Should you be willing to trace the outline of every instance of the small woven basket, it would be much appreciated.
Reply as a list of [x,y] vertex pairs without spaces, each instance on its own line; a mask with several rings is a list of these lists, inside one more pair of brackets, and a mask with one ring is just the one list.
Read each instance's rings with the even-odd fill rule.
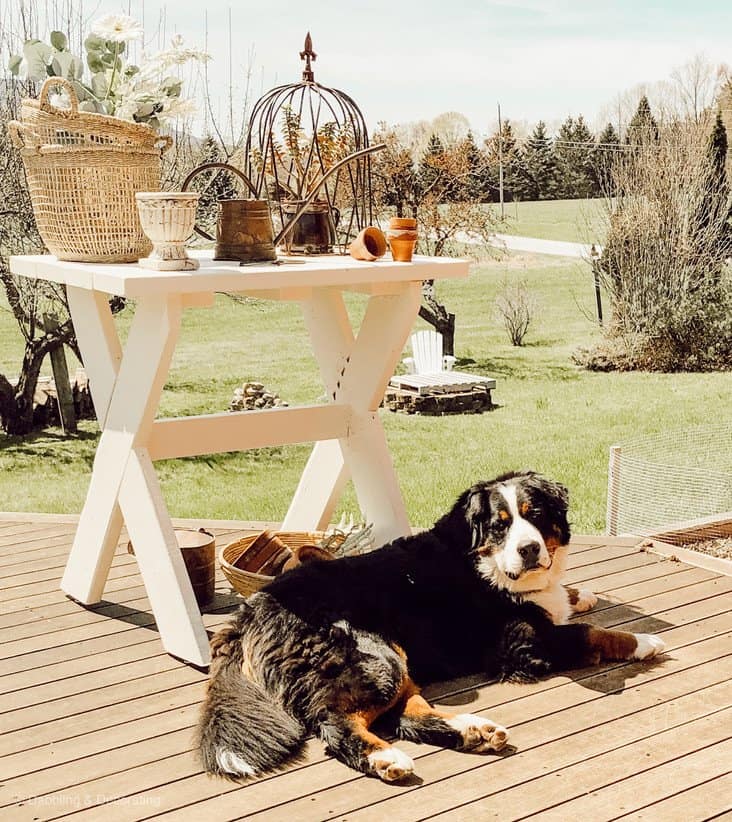
[[[72,85],[62,78],[52,77],[45,82],[38,101],[24,100],[21,108],[22,122],[12,121],[7,125],[11,138],[21,152],[38,229],[49,251],[61,260],[114,263],[133,262],[148,254],[152,246],[141,227],[135,199],[136,191],[160,191],[161,155],[173,143],[170,137],[159,135],[151,128],[112,117],[78,111],[78,99]],[[49,100],[49,88],[60,86],[66,90],[71,106],[69,110],[56,108]]]
[[[248,596],[258,591],[265,585],[273,580],[274,576],[238,569],[235,564],[259,536],[259,534],[252,534],[243,538],[233,541],[222,548],[219,554],[219,563],[225,576],[235,590],[244,596]],[[279,531],[274,533],[285,545],[292,549],[296,549],[304,545],[316,545],[326,536],[325,532],[295,532]],[[345,540],[340,534],[331,538],[330,550],[333,550]]]

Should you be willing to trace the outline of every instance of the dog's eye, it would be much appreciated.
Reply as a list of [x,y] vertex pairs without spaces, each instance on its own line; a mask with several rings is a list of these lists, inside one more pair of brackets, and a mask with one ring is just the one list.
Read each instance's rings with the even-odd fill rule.
[[491,526],[491,530],[495,532],[499,533],[503,531],[507,528],[508,524],[507,522],[503,520],[497,519],[492,522]]

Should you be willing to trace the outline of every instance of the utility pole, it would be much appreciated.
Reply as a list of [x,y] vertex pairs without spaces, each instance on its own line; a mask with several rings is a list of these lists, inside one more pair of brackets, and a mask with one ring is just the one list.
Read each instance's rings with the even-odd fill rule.
[[502,221],[505,217],[504,204],[504,179],[503,156],[503,143],[502,124],[500,103],[498,103],[498,123],[499,129],[498,138],[499,170],[499,197],[501,216]]

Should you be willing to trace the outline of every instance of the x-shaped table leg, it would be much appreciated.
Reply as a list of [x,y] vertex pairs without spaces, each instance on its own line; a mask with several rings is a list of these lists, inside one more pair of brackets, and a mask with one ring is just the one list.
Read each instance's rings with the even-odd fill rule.
[[339,289],[319,289],[302,305],[313,348],[330,401],[351,405],[352,423],[348,437],[338,440],[326,440],[315,445],[283,525],[285,529],[325,528],[350,473],[365,521],[374,523],[374,537],[378,545],[409,532],[409,525],[378,411],[388,381],[393,374],[417,314],[421,298],[421,284],[407,282],[396,287],[392,293],[371,296],[356,339]]
[[165,650],[199,666],[209,664],[208,640],[149,454],[146,447],[178,335],[182,308],[180,296],[147,297],[139,301],[123,355],[105,295],[74,287],[68,287],[69,303],[102,432],[95,458],[89,490],[61,584],[65,593],[84,604],[100,601],[119,536],[123,519],[135,548],[135,553]]

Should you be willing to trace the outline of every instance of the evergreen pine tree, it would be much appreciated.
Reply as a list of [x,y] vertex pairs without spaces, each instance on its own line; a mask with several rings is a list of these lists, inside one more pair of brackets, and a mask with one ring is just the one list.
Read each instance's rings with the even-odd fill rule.
[[444,174],[444,167],[445,149],[439,136],[433,133],[430,138],[419,165],[419,180],[422,192],[428,193],[436,188],[440,182]]
[[504,200],[509,201],[518,195],[520,158],[517,143],[510,120],[503,121],[501,132],[493,134],[486,142],[488,159],[489,177],[491,184],[495,186],[496,195],[493,199],[498,201],[499,173],[500,162],[502,156],[504,195]]
[[594,157],[595,145],[594,138],[586,124],[582,115],[575,120],[569,116],[561,126],[555,141],[555,156],[558,172],[558,196],[566,198],[584,198],[593,196],[598,192],[594,171]]
[[594,171],[594,161],[595,143],[594,136],[580,114],[575,123],[573,134],[574,147],[575,151],[576,196],[583,198],[597,196],[599,189]]
[[651,111],[650,105],[647,97],[643,95],[640,100],[636,111],[629,124],[626,136],[626,143],[630,145],[638,145],[650,142],[657,142],[659,138],[659,130],[658,125]]
[[577,153],[573,144],[575,124],[574,119],[570,116],[561,125],[554,142],[554,155],[557,168],[557,197],[567,199],[576,197],[577,183],[576,165],[577,161]]
[[552,199],[556,196],[557,188],[557,169],[552,147],[552,142],[546,132],[546,126],[543,121],[539,121],[526,143],[521,153],[519,169],[522,180],[522,199],[541,200]]
[[472,131],[469,131],[465,139],[458,149],[464,153],[465,163],[467,171],[458,193],[458,199],[468,202],[485,202],[490,200],[490,188],[487,178],[487,159],[476,143]]
[[[211,233],[218,216],[218,200],[235,198],[248,195],[241,193],[237,183],[237,179],[229,172],[225,170],[213,171],[199,175],[198,181],[203,186],[198,206],[199,214],[203,216],[203,222],[208,226],[207,230]],[[226,158],[217,140],[210,135],[206,135],[203,139],[200,146],[200,164],[219,162],[225,162]]]
[[596,149],[594,153],[594,172],[598,193],[611,196],[613,192],[612,174],[614,165],[621,150],[620,138],[612,123],[608,123],[598,137]]
[[[705,189],[705,196],[697,218],[698,231],[706,231],[712,226],[718,226],[720,231],[719,242],[728,247],[732,238],[730,222],[730,188],[726,170],[728,147],[727,133],[720,110],[718,111],[707,143],[708,179]],[[726,219],[717,219],[722,215],[726,215]]]

